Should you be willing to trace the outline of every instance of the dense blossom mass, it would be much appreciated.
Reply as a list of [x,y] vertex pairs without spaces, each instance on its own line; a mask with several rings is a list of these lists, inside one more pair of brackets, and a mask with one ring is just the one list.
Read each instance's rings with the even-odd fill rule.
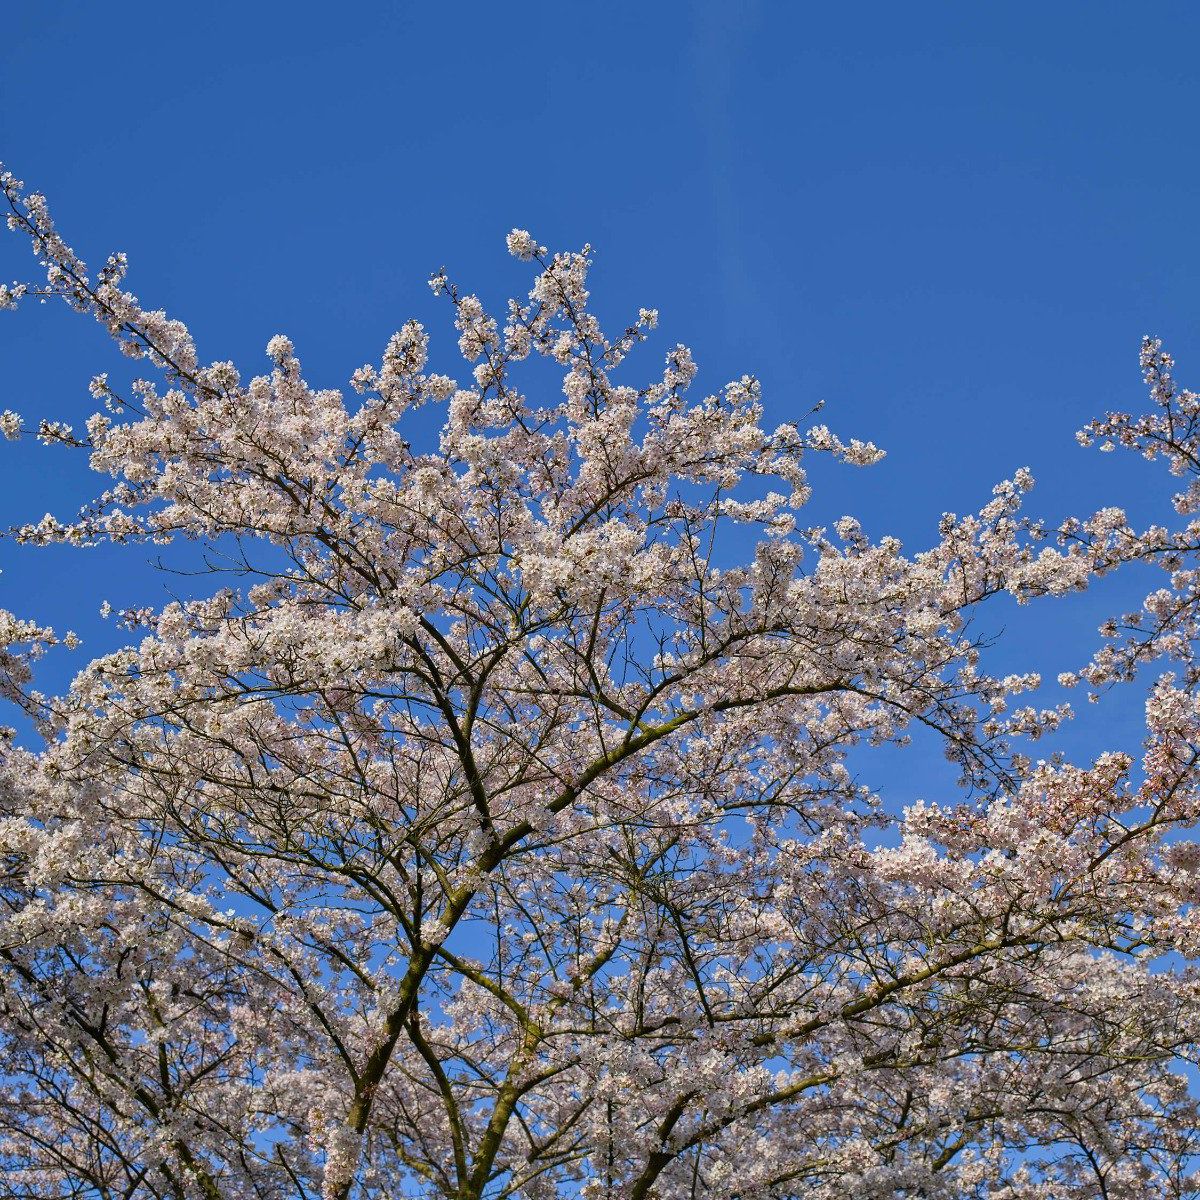
[[[0,1191],[4,1200],[501,1200],[708,1200],[882,1198],[1068,1200],[1199,1196],[1197,1102],[1187,1087],[1200,1011],[1197,818],[1200,814],[1200,396],[1178,388],[1159,342],[1143,343],[1149,415],[1109,414],[1080,438],[1162,459],[1183,486],[1162,526],[1137,531],[1115,507],[1049,530],[1021,515],[1031,476],[1019,470],[976,515],[944,515],[931,549],[912,555],[845,518],[829,531],[799,525],[812,455],[870,465],[882,452],[819,426],[764,428],[758,382],[747,376],[692,400],[693,357],[678,345],[650,383],[626,383],[627,359],[658,322],[649,309],[613,338],[588,308],[588,252],[554,255],[517,229],[507,247],[535,272],[532,290],[500,316],[438,274],[470,373],[465,385],[428,369],[426,330],[410,320],[350,382],[355,395],[309,386],[288,338],[269,341],[270,372],[246,380],[230,361],[203,362],[185,326],[125,291],[122,255],[91,274],[54,228],[44,198],[3,174],[11,230],[30,239],[45,277],[0,288],[0,308],[51,295],[99,321],[144,374],[127,386],[95,376],[96,413],[81,430],[4,411],[0,432],[81,448],[114,483],[74,520],[49,515],[12,532],[27,544],[206,540],[231,564],[233,586],[122,614],[131,644],[87,663],[63,696],[35,690],[35,658],[62,638],[27,615],[0,615],[0,692],[41,739],[5,735],[0,767]],[[1133,562],[1160,574],[1142,609],[1105,625],[1094,657],[1060,682],[1096,692],[1118,682],[1149,684],[1145,730],[1086,766],[1029,753],[1068,713],[1028,703],[1037,675],[999,675],[971,617],[994,597],[1058,597]],[[865,746],[901,742],[916,728],[941,739],[963,785],[898,813],[853,773]],[[421,404],[445,411],[437,444],[410,444]]]

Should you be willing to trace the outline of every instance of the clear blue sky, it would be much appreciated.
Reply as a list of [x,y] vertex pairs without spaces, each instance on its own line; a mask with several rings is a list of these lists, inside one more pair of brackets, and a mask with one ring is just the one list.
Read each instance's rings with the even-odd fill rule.
[[[1143,403],[1136,358],[1141,333],[1159,332],[1176,352],[1183,379],[1200,379],[1197,79],[1200,9],[1184,4],[504,4],[24,4],[5,11],[0,49],[0,158],[50,198],[68,240],[93,264],[114,248],[130,254],[132,290],[190,323],[205,355],[264,370],[263,345],[277,331],[295,339],[311,383],[339,387],[412,314],[432,329],[439,366],[449,368],[454,336],[424,282],[439,265],[493,302],[527,286],[524,271],[504,254],[503,233],[519,224],[553,247],[596,246],[593,294],[614,325],[642,304],[663,313],[654,355],[679,339],[693,345],[706,389],[748,371],[763,379],[770,420],[797,419],[821,398],[831,427],[884,445],[890,458],[869,472],[819,471],[814,521],[854,511],[874,535],[893,531],[915,550],[931,538],[939,513],[983,504],[995,481],[1028,464],[1039,478],[1035,508],[1051,518],[1117,501],[1148,520],[1147,486],[1166,492],[1162,474],[1076,448],[1072,431],[1102,409]],[[86,321],[38,307],[0,316],[0,408],[77,421],[89,410],[88,377],[119,362]],[[97,651],[115,636],[92,617],[102,597],[118,605],[163,595],[141,551],[39,554],[0,544],[0,605],[79,629]],[[73,511],[95,486],[68,453],[0,443],[0,524]],[[1118,603],[1112,587],[1100,596],[1040,610],[1024,629],[1053,672],[1080,664],[1099,613]],[[26,273],[27,249],[10,236],[0,241],[0,277]]]

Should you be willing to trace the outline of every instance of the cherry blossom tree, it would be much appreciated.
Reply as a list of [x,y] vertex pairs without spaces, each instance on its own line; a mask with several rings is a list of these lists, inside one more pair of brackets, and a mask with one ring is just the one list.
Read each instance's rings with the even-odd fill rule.
[[[45,419],[35,434],[83,450],[115,482],[73,521],[48,516],[11,534],[29,545],[203,541],[226,566],[199,598],[120,613],[132,644],[87,662],[63,696],[36,691],[34,659],[62,639],[32,618],[0,619],[0,689],[41,741],[6,734],[0,768],[0,1191],[5,1200],[359,1200],[407,1197],[626,1200],[891,1197],[1040,1199],[1199,1197],[1197,1103],[1187,1086],[1200,1018],[1197,912],[1200,719],[1200,396],[1178,389],[1159,343],[1143,343],[1150,415],[1109,414],[1080,437],[1158,457],[1187,482],[1168,525],[1137,531],[1116,508],[1048,530],[1020,512],[1032,478],[1019,470],[976,515],[943,517],[932,548],[910,556],[846,518],[829,531],[799,525],[812,455],[869,466],[882,452],[819,426],[764,428],[758,382],[744,376],[714,396],[687,399],[696,368],[682,345],[648,384],[622,382],[658,315],[646,310],[613,338],[588,307],[589,252],[551,255],[522,230],[507,245],[534,273],[532,291],[499,318],[438,273],[471,375],[466,387],[428,369],[426,330],[410,320],[351,381],[354,397],[308,385],[288,338],[270,339],[270,372],[245,380],[230,361],[203,362],[185,326],[127,292],[120,254],[92,275],[55,229],[44,199],[3,174],[10,228],[30,241],[45,278],[0,289],[0,307],[52,296],[100,322],[144,376],[123,387],[98,374],[85,432]],[[1133,562],[1163,573],[1141,610],[1105,627],[1095,658],[1061,683],[1093,689],[1150,680],[1144,746],[1116,747],[1085,767],[1028,752],[1068,714],[1015,699],[1039,686],[1037,675],[1000,675],[972,616],[996,596],[1042,602]],[[855,774],[864,753],[919,731],[942,743],[962,782],[898,813]],[[411,408],[445,409],[437,444],[412,445]],[[23,419],[6,410],[0,430],[20,438]]]

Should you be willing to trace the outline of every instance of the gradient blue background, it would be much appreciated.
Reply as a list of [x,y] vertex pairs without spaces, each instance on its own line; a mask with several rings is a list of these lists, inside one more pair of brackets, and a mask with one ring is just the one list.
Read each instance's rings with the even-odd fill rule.
[[[872,534],[895,533],[914,551],[929,543],[941,511],[978,508],[995,481],[1028,464],[1040,480],[1032,509],[1052,519],[1120,502],[1142,522],[1164,514],[1169,483],[1161,469],[1076,448],[1072,432],[1103,409],[1143,404],[1136,354],[1142,332],[1159,332],[1176,352],[1182,379],[1200,379],[1197,87],[1200,11],[1188,4],[486,4],[29,4],[5,11],[0,49],[0,156],[32,186],[46,191],[68,240],[94,265],[114,248],[129,253],[133,291],[189,323],[206,358],[234,358],[247,374],[268,367],[261,348],[276,331],[294,338],[311,383],[339,387],[411,315],[433,331],[436,368],[455,371],[452,329],[424,282],[439,265],[493,303],[528,287],[527,271],[504,254],[504,232],[522,225],[552,247],[596,246],[593,296],[614,327],[643,304],[662,310],[661,333],[638,361],[648,378],[675,340],[694,346],[706,390],[747,371],[763,379],[770,421],[798,419],[822,398],[831,427],[884,445],[890,457],[871,471],[818,468],[814,523],[854,511]],[[100,600],[142,604],[191,585],[150,571],[145,549],[34,552],[0,542],[0,606],[78,629],[94,652],[122,640],[95,616]],[[122,369],[100,330],[66,311],[31,305],[0,317],[0,407],[79,422],[91,408],[85,385],[94,371]],[[1142,580],[1125,579],[1082,597],[1019,614],[1000,606],[989,620],[1020,633],[1005,654],[1011,668],[1071,669],[1088,655],[1099,617],[1136,599]],[[76,454],[0,442],[0,525],[73,510],[98,487]],[[1138,739],[1140,696],[1128,691],[1065,738],[1073,754]],[[28,276],[28,248],[11,235],[0,240],[0,276]],[[59,653],[46,664],[46,684],[60,686],[80,659]],[[927,790],[907,769],[892,783],[902,796]]]

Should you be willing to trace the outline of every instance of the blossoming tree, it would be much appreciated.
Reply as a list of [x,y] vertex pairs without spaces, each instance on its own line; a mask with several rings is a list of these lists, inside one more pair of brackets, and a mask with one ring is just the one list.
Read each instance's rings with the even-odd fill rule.
[[[1197,820],[1200,398],[1176,388],[1158,342],[1143,344],[1151,415],[1112,414],[1080,436],[1161,456],[1189,481],[1171,526],[1135,532],[1116,508],[1049,532],[1019,515],[1029,473],[1019,471],[976,516],[944,516],[933,548],[910,557],[844,519],[833,533],[797,527],[811,454],[869,465],[881,452],[818,427],[765,429],[754,379],[688,401],[695,366],[682,346],[650,384],[625,384],[623,361],[657,321],[649,310],[613,339],[588,308],[587,253],[553,255],[516,230],[508,249],[535,269],[532,292],[498,319],[440,274],[431,283],[452,307],[470,386],[428,371],[426,332],[411,321],[351,381],[357,399],[309,386],[286,337],[270,340],[271,373],[244,380],[231,362],[203,363],[185,327],[127,292],[121,255],[92,276],[54,229],[44,199],[3,174],[10,228],[30,238],[45,281],[0,289],[0,307],[51,295],[98,319],[147,374],[125,390],[97,375],[86,433],[43,420],[40,438],[83,448],[116,483],[72,522],[49,517],[13,532],[27,543],[214,541],[235,561],[237,586],[122,616],[141,640],[86,664],[64,696],[36,692],[31,661],[56,635],[24,617],[0,619],[0,689],[42,735],[35,750],[6,737],[0,767],[0,1193],[7,1200],[384,1200],[934,1197],[1027,1200],[1196,1196],[1197,1106],[1185,1079],[1198,1028]],[[1012,702],[1037,676],[997,677],[969,618],[1001,592],[1026,601],[1073,591],[1135,559],[1166,571],[1142,612],[1113,625],[1081,677],[1095,689],[1174,659],[1150,693],[1141,761],[1119,747],[1086,767],[1018,752],[1065,715]],[[942,740],[964,788],[897,813],[853,777],[846,756],[920,726]],[[408,410],[443,405],[440,442],[410,446]],[[563,387],[547,394],[535,357],[558,365]]]

